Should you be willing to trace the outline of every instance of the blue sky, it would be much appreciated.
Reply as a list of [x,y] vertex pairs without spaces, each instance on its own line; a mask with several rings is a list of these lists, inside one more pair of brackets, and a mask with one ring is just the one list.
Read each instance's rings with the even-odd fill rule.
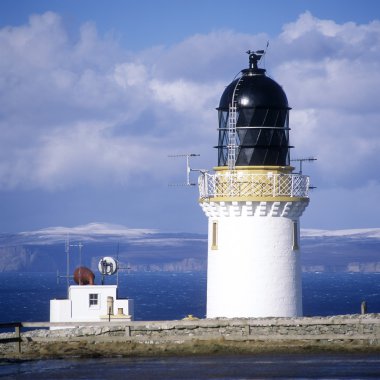
[[183,182],[185,175],[184,161],[166,157],[171,154],[190,152],[202,154],[192,162],[195,167],[210,168],[216,165],[217,117],[215,109],[224,88],[247,63],[246,49],[263,49],[268,39],[270,43],[265,63],[268,74],[283,86],[291,106],[291,142],[295,147],[292,157],[316,156],[319,161],[303,168],[318,188],[311,193],[311,202],[302,219],[302,227],[333,229],[379,227],[380,111],[378,93],[380,86],[380,3],[376,1],[249,1],[115,0],[111,1],[77,0],[1,0],[0,6],[0,232],[31,230],[51,226],[74,226],[96,221],[121,224],[134,228],[154,228],[170,231],[206,232],[206,219],[197,203],[197,188],[169,187],[169,183]]

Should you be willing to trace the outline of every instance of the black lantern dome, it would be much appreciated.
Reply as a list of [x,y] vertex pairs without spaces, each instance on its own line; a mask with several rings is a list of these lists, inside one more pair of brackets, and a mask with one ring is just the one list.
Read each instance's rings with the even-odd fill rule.
[[241,76],[227,86],[221,97],[218,109],[219,121],[218,166],[227,166],[228,157],[230,131],[230,119],[231,107],[236,107],[236,129],[235,166],[289,166],[289,108],[286,95],[281,86],[272,79],[265,75],[265,70],[257,67],[257,63],[265,52],[261,51],[253,52],[249,51],[250,67],[241,71]]

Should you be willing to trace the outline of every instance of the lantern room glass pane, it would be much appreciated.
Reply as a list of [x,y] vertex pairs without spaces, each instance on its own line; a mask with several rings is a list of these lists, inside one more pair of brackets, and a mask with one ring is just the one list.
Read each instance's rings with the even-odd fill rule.
[[[289,144],[288,121],[288,109],[279,109],[251,108],[247,109],[241,108],[239,114],[237,121],[237,142],[238,146],[237,153],[236,166],[258,165],[279,166],[285,166],[289,165]],[[219,110],[219,125],[218,154],[218,166],[227,166],[228,142],[228,111]]]

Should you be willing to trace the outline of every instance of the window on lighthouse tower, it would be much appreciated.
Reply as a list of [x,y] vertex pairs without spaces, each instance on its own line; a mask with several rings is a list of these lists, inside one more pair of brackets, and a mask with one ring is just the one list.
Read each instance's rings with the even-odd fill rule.
[[211,249],[216,250],[218,249],[218,223],[214,221],[212,224],[212,240]]
[[297,221],[293,221],[293,245],[292,249],[294,250],[298,250],[299,248],[299,238],[298,227],[298,223]]

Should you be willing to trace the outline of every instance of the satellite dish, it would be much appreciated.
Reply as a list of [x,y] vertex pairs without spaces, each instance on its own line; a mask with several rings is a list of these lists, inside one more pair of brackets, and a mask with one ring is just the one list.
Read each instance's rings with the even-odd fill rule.
[[104,257],[99,261],[98,268],[99,270],[102,275],[112,275],[116,273],[118,268],[117,262],[114,258],[110,257]]

